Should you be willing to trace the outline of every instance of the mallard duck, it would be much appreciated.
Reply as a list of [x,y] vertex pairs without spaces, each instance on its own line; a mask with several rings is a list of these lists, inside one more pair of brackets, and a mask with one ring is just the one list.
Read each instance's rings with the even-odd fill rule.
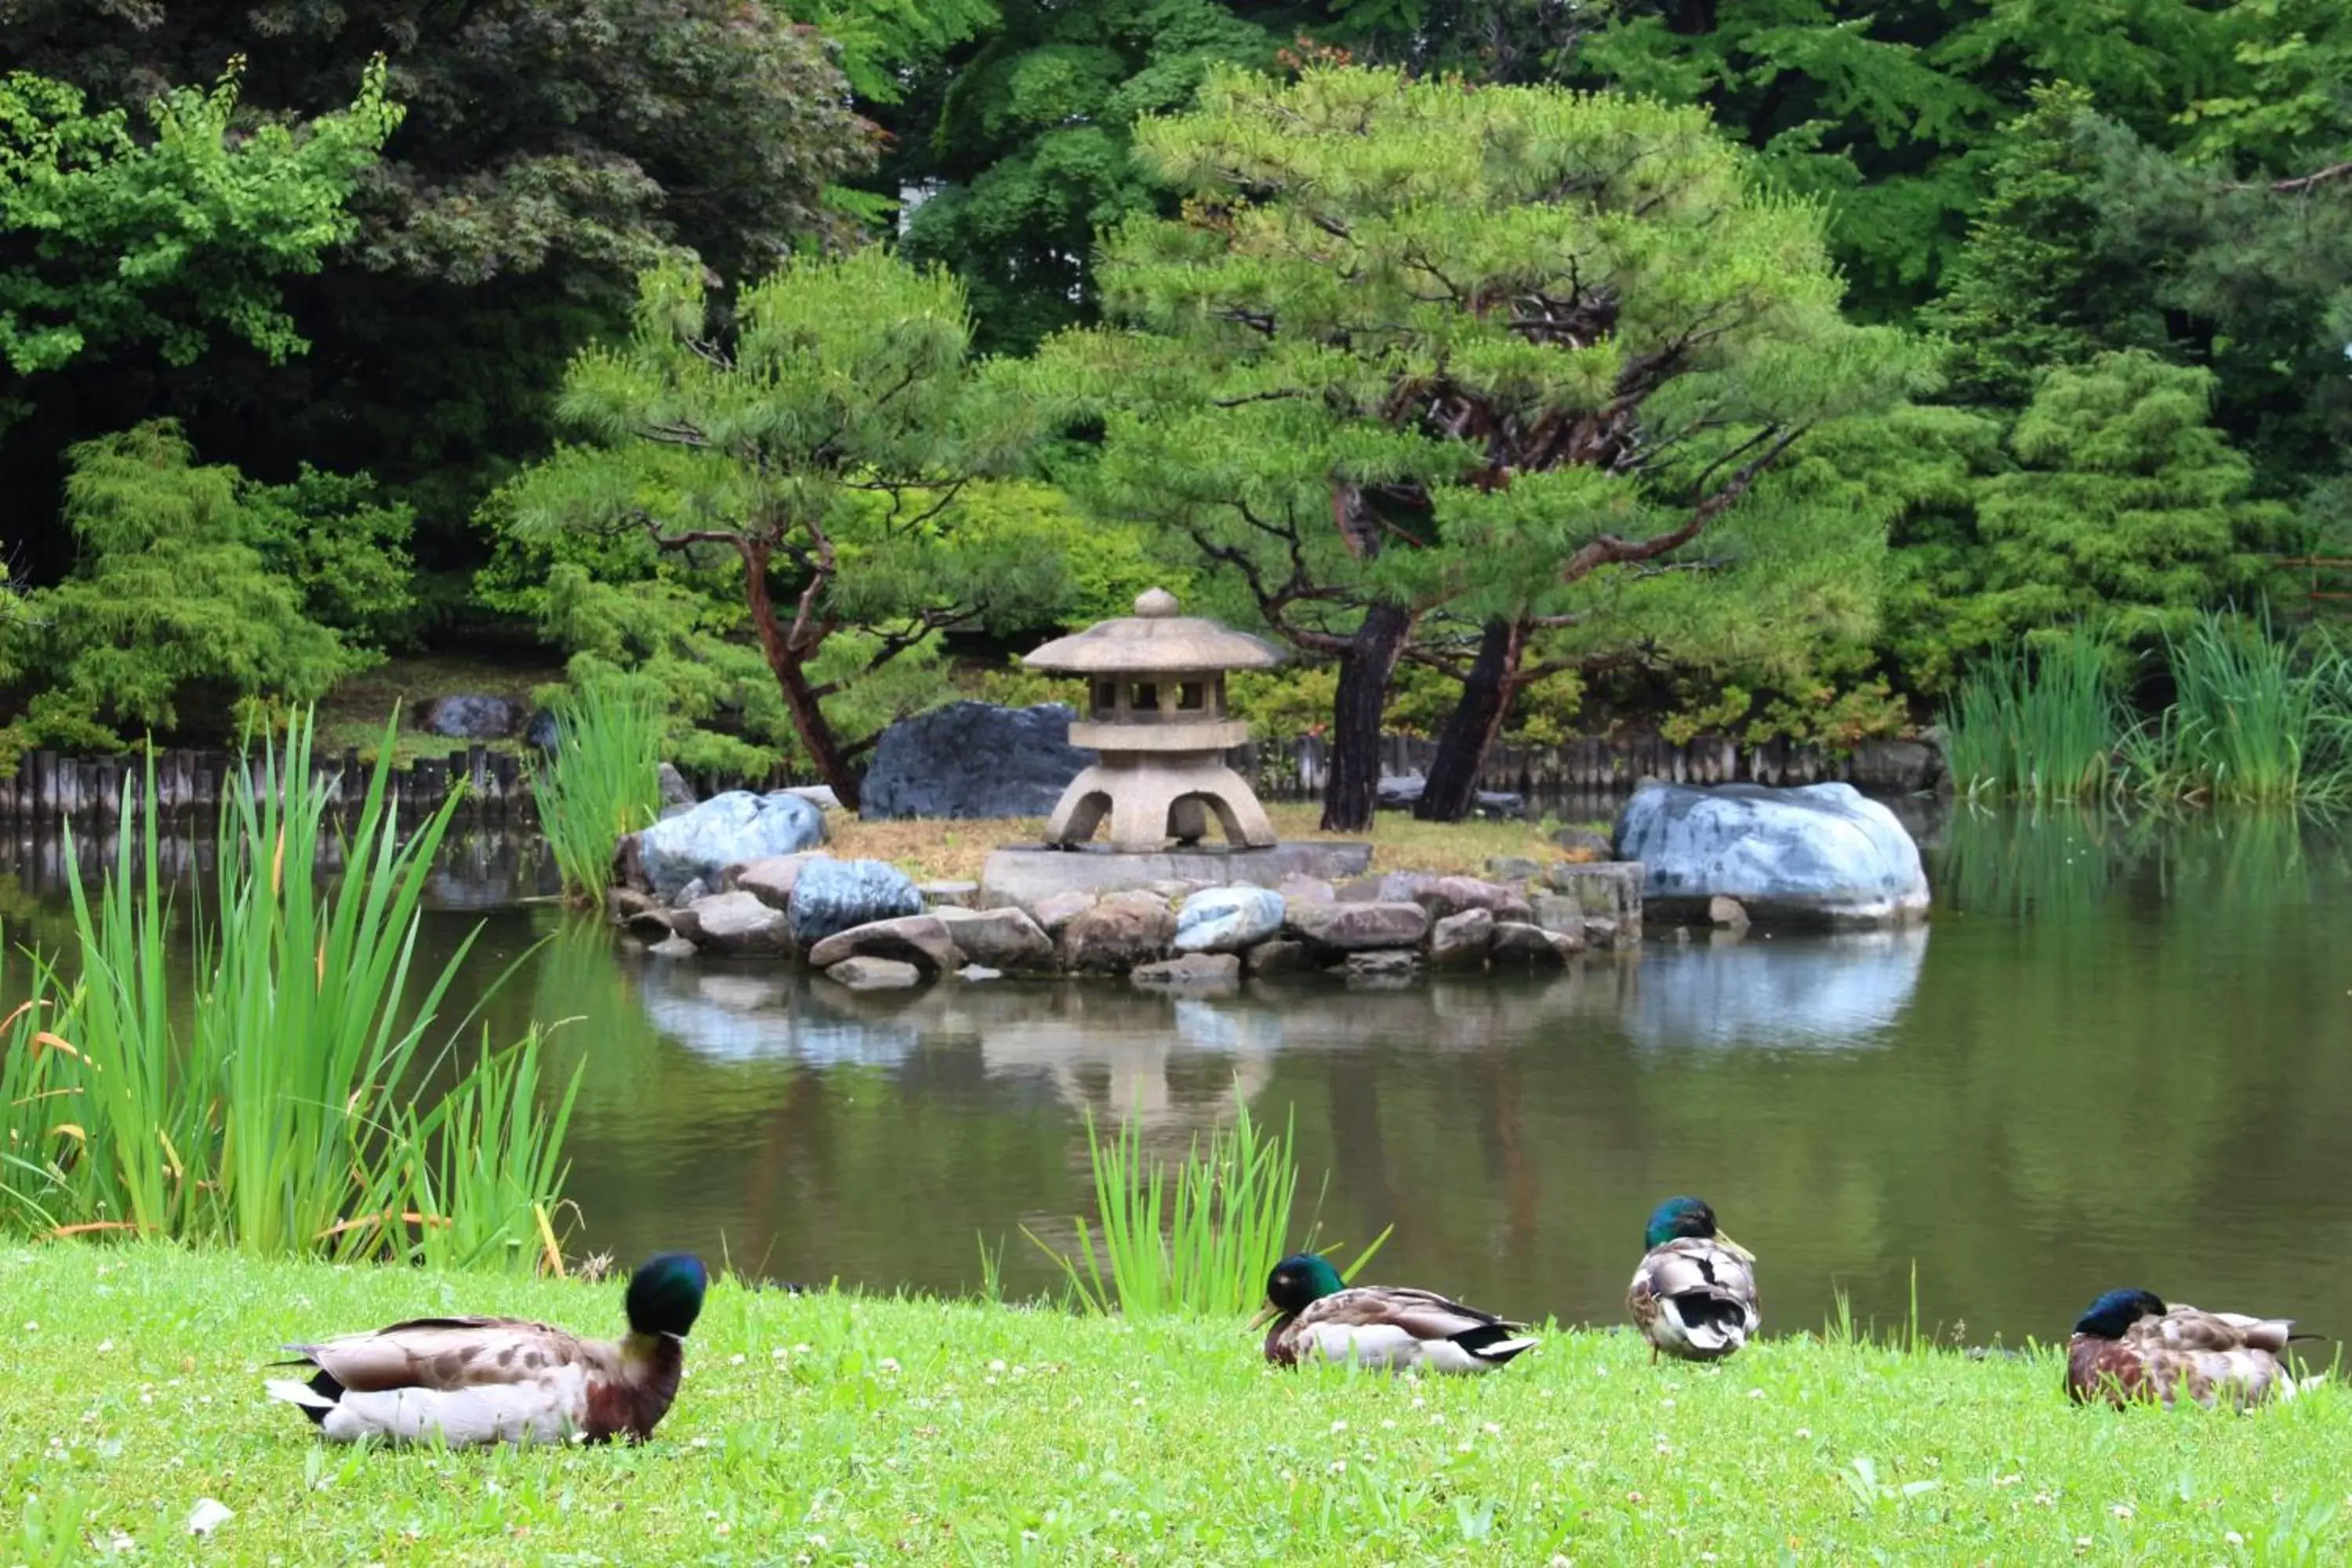
[[288,1345],[300,1359],[278,1364],[315,1367],[308,1381],[270,1378],[267,1393],[299,1407],[330,1440],[443,1441],[451,1445],[647,1438],[673,1402],[681,1377],[683,1341],[701,1310],[709,1276],[700,1260],[688,1254],[663,1254],[646,1260],[630,1277],[624,1304],[630,1331],[617,1342],[589,1342],[540,1322],[493,1317],[424,1318],[312,1344]]
[[1331,1263],[1318,1255],[1301,1254],[1284,1258],[1269,1275],[1266,1306],[1252,1320],[1251,1327],[1275,1320],[1263,1346],[1267,1361],[1292,1367],[1311,1356],[1402,1372],[1420,1365],[1448,1373],[1483,1373],[1503,1365],[1538,1342],[1524,1335],[1525,1324],[1509,1321],[1426,1290],[1391,1287],[1346,1287]]
[[1627,1299],[1628,1310],[1654,1351],[1686,1360],[1715,1361],[1734,1354],[1760,1326],[1760,1301],[1753,1270],[1755,1256],[1719,1231],[1713,1210],[1703,1200],[1681,1195],[1665,1200],[1653,1212],[1644,1233],[1645,1254],[1633,1279]]
[[2074,1404],[2104,1400],[2120,1407],[2135,1401],[2158,1401],[2169,1408],[2180,1394],[2210,1406],[2225,1395],[2241,1407],[2274,1396],[2291,1399],[2300,1389],[2280,1357],[2294,1335],[2291,1321],[2205,1311],[2188,1305],[2170,1306],[2146,1289],[2117,1289],[2105,1293],[2077,1320],[2068,1348],[2066,1388]]

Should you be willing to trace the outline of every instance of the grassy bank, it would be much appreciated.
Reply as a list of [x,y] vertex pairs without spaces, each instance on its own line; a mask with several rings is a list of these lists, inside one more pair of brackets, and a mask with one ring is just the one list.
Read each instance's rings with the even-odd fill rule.
[[[1045,1311],[715,1289],[688,1349],[689,1373],[676,1412],[643,1451],[323,1453],[297,1413],[262,1398],[260,1365],[281,1342],[438,1310],[518,1312],[604,1333],[619,1326],[618,1286],[243,1259],[152,1247],[69,1244],[0,1249],[11,1354],[0,1419],[0,1563],[78,1562],[127,1535],[143,1561],[214,1563],[1349,1563],[1921,1562],[2279,1563],[2340,1560],[2347,1548],[2352,1396],[2336,1387],[2254,1417],[2070,1409],[2052,1355],[2010,1361],[1772,1340],[1719,1371],[1652,1367],[1630,1333],[1557,1334],[1507,1373],[1470,1384],[1269,1372],[1237,1321],[1128,1325]],[[183,1522],[205,1496],[236,1512],[202,1547]],[[28,1493],[37,1527],[68,1538],[58,1554],[26,1536]]]

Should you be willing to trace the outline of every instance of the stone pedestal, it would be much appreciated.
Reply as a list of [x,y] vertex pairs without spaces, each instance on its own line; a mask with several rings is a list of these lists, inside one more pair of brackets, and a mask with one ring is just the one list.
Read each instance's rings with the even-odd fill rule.
[[1190,881],[1206,886],[1244,883],[1273,889],[1291,876],[1338,881],[1361,875],[1369,867],[1371,845],[1359,842],[1295,842],[1262,847],[1174,849],[1153,853],[1122,853],[1105,847],[1012,847],[992,851],[983,868],[978,902],[986,909],[1013,903],[1025,908],[1052,893],[1074,890],[1097,894],[1151,886],[1154,882]]

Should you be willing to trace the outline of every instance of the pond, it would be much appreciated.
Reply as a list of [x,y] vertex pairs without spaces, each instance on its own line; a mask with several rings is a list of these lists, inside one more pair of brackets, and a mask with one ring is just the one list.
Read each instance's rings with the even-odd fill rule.
[[[1139,1114],[1154,1146],[1176,1153],[1244,1097],[1261,1121],[1293,1122],[1326,1238],[1353,1245],[1396,1226],[1372,1273],[1524,1316],[1616,1322],[1648,1207],[1670,1192],[1700,1193],[1763,1261],[1768,1331],[1820,1328],[1843,1290],[1858,1318],[1899,1326],[1916,1293],[1921,1322],[1978,1342],[2058,1336],[2099,1290],[2127,1284],[2213,1308],[2297,1316],[2327,1332],[2352,1273],[2352,840],[2289,818],[1997,816],[1958,810],[1923,833],[1938,900],[1931,926],[1896,936],[1666,940],[1551,982],[1457,981],[1390,993],[1297,982],[1226,999],[1171,999],[1107,984],[958,984],[897,999],[861,998],[758,964],[663,964],[525,898],[549,883],[534,847],[476,836],[453,846],[425,934],[436,964],[478,927],[457,1008],[520,963],[480,1005],[496,1039],[556,1020],[556,1066],[585,1068],[571,1143],[582,1246],[631,1257],[686,1246],[776,1279],[958,1292],[979,1287],[982,1245],[1001,1252],[1009,1293],[1049,1287],[1056,1270],[1024,1231],[1063,1244],[1091,1203],[1084,1118]],[[57,845],[20,844],[0,895],[10,940],[58,930]]]

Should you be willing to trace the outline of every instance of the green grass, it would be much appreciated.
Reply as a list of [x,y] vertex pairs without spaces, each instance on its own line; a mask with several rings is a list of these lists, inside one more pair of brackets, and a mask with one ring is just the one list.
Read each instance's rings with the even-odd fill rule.
[[[297,720],[283,749],[264,752],[265,777],[283,772],[288,788],[256,790],[238,769],[219,821],[213,895],[176,912],[159,868],[159,821],[150,813],[121,837],[114,866],[93,890],[67,856],[77,947],[71,987],[47,971],[3,1031],[0,1230],[118,1229],[215,1242],[261,1255],[325,1248],[341,1257],[391,1256],[440,1264],[553,1254],[551,1215],[561,1197],[564,1099],[551,1111],[539,1095],[536,1035],[504,1054],[484,1046],[438,1097],[414,1098],[416,1085],[447,1063],[426,1051],[445,992],[472,944],[463,942],[436,973],[413,968],[422,892],[454,801],[404,835],[387,801],[388,759],[379,761],[348,834],[310,766],[310,721]],[[343,872],[331,879],[313,874],[330,837],[341,839]]]
[[2123,706],[2115,689],[2106,647],[2094,631],[2078,624],[2030,653],[2022,649],[1986,659],[1969,672],[1945,718],[1948,767],[1962,791],[2042,803],[2095,799],[2111,788],[2114,756],[2128,728]]
[[2242,805],[2342,805],[2352,799],[2352,663],[2325,633],[2283,640],[2263,621],[2208,612],[2181,637],[2168,640],[2168,658],[2176,688],[2175,704],[2131,748],[2137,787],[2166,797]]
[[[1556,1332],[1502,1373],[1460,1381],[1268,1370],[1237,1320],[1170,1319],[1139,1324],[991,1305],[714,1289],[689,1346],[678,1407],[646,1448],[447,1453],[326,1450],[296,1412],[264,1400],[261,1370],[281,1342],[447,1310],[522,1314],[604,1334],[619,1326],[618,1286],[244,1259],[147,1245],[0,1248],[0,1300],[8,1302],[8,1396],[0,1402],[0,1563],[92,1562],[121,1533],[145,1562],[219,1563],[2322,1563],[2345,1557],[2352,1395],[2339,1385],[2252,1416],[2070,1408],[2050,1352],[2014,1361],[1773,1337],[1717,1370],[1653,1365],[1630,1332]],[[183,1522],[204,1497],[235,1510],[208,1543],[190,1541]],[[32,1512],[61,1550],[23,1538]]]
[[569,895],[584,903],[601,904],[610,879],[614,848],[620,837],[653,824],[661,806],[658,775],[665,719],[652,698],[597,685],[572,694],[554,710],[559,741],[554,757],[531,763],[530,783],[541,830],[558,863]]

